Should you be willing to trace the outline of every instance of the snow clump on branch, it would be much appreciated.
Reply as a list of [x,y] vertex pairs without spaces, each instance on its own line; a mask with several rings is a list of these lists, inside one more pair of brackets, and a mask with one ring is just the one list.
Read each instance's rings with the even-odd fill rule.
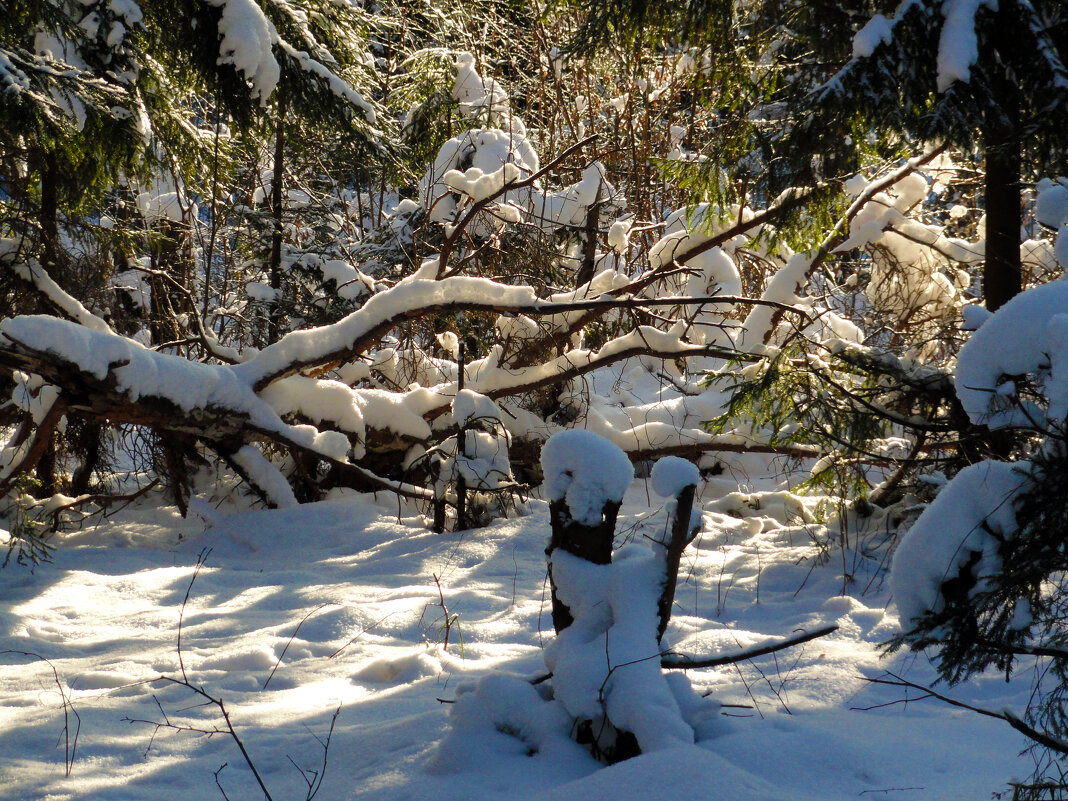
[[963,469],[942,491],[909,531],[897,549],[893,563],[890,582],[902,626],[907,627],[928,612],[939,612],[944,606],[944,596],[949,582],[955,579],[963,582],[960,589],[973,593],[986,589],[989,578],[1000,570],[1001,562],[998,552],[1000,541],[1014,532],[1016,527],[1012,500],[1026,482],[1026,476],[1012,465],[1004,462],[985,461]]
[[[1035,475],[1032,463],[985,461],[965,468],[947,485],[909,531],[898,548],[892,567],[891,585],[903,628],[929,613],[940,613],[948,599],[963,601],[989,588],[990,582],[1001,570],[1000,548],[1019,533],[1016,518],[1018,500],[1033,486]],[[1045,448],[1054,450],[1068,413],[1068,313],[1068,282],[1058,281],[1031,289],[1013,298],[982,324],[959,353],[955,382],[956,394],[972,422],[992,428],[1025,427],[1054,430]],[[1046,408],[1019,395],[1017,383],[1029,377],[1046,402]]]
[[[1063,424],[1068,411],[1068,364],[1066,351],[1065,323],[1068,319],[1068,282],[1056,281],[1032,289],[1013,298],[975,332],[959,353],[956,377],[956,391],[962,405],[973,422],[995,428],[1014,426],[1043,426],[1048,419]],[[1017,392],[1017,376],[1033,375],[1049,401],[1048,409],[1044,411],[1032,402],[1020,399]]]

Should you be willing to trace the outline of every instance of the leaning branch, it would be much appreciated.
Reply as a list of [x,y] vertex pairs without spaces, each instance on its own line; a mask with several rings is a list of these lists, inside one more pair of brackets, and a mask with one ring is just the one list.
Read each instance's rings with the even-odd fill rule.
[[[714,235],[704,238],[683,250],[672,253],[658,268],[648,270],[630,283],[606,292],[605,296],[614,299],[635,295],[678,270],[694,257],[723,244],[760,226],[774,221],[788,213],[811,196],[814,188],[792,191],[777,204]],[[584,313],[568,323],[566,330],[554,332],[551,341],[564,341],[598,317],[606,308],[598,305],[590,305]],[[511,359],[514,366],[525,366],[533,362],[545,344],[545,340],[536,340],[519,352]],[[772,305],[769,301],[747,298],[734,301],[758,305]],[[678,248],[689,238],[679,239]],[[792,307],[782,309],[798,311]]]
[[82,303],[59,286],[35,259],[24,263],[13,265],[10,268],[16,277],[35,290],[47,306],[52,309],[60,316],[78,323],[94,330],[107,333],[115,333],[106,321],[90,312]]
[[[359,310],[331,325],[293,332],[233,369],[258,392],[277,380],[305,371],[352,360],[376,344],[391,330],[411,320],[442,313],[493,312],[506,315],[547,316],[583,310],[595,316],[614,310],[659,306],[699,305],[750,305],[772,307],[779,315],[794,311],[807,322],[811,321],[805,312],[790,305],[759,299],[731,296],[641,298],[633,297],[603,297],[591,300],[560,303],[538,299],[530,288],[509,286],[478,278],[458,276],[437,281],[420,279],[404,281],[372,298]],[[731,351],[728,358],[737,358],[741,355]]]
[[[815,273],[818,267],[841,245],[846,241],[851,223],[856,216],[874,197],[902,180],[913,172],[938,158],[947,148],[948,144],[943,144],[924,154],[908,160],[905,164],[878,180],[868,185],[853,202],[813,254],[806,270],[799,280],[795,290],[795,294],[800,292]],[[775,312],[766,330],[765,339],[776,330],[782,316],[780,312]]]
[[50,444],[52,434],[67,410],[66,400],[60,394],[52,403],[30,436],[29,432],[30,420],[26,421],[15,434],[15,439],[19,439],[25,432],[26,438],[14,449],[13,460],[9,465],[0,466],[0,497],[7,494],[21,475],[34,468]]
[[[7,492],[15,478],[33,467],[47,443],[47,438],[65,412],[71,412],[89,419],[118,424],[124,423],[191,435],[215,448],[221,443],[274,442],[320,459],[355,479],[370,490],[385,490],[418,500],[432,499],[432,493],[424,488],[380,477],[371,471],[328,453],[323,453],[291,436],[291,427],[281,423],[274,429],[253,420],[248,411],[215,403],[185,409],[167,397],[145,394],[134,397],[120,387],[114,371],[128,363],[124,361],[112,363],[104,377],[98,377],[63,355],[41,350],[6,335],[0,339],[0,366],[23,370],[42,376],[47,382],[61,388],[62,393],[52,409],[35,429],[33,442],[21,446],[16,462],[0,482],[0,494]],[[229,367],[203,365],[204,369],[229,370]]]
[[0,656],[12,655],[31,658],[45,663],[51,671],[53,679],[61,698],[64,719],[63,734],[65,770],[65,776],[69,778],[72,772],[79,739],[81,723],[80,715],[74,707],[72,701],[72,694],[61,680],[57,669],[52,661],[38,653],[12,649],[6,649],[0,652]]

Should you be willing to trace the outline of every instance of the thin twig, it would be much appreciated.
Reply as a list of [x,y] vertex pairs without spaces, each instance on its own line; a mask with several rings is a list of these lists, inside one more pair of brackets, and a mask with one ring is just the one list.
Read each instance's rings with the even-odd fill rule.
[[188,681],[181,648],[182,629],[184,621],[185,610],[191,594],[192,588],[207,558],[211,554],[212,548],[208,547],[201,550],[197,557],[196,563],[193,574],[187,587],[180,611],[178,624],[177,639],[177,653],[183,680]]
[[267,678],[264,682],[262,689],[266,689],[278,668],[288,648],[299,632],[302,625],[314,614],[324,608],[330,606],[342,606],[335,602],[326,602],[318,606],[307,613],[298,624],[292,635],[290,636],[278,657],[276,662]]
[[210,736],[224,734],[230,737],[237,746],[244,760],[260,787],[267,801],[274,801],[261,775],[251,757],[243,741],[234,728],[229,712],[223,700],[208,693],[204,688],[194,685],[187,680],[164,675],[150,681],[154,684],[163,683],[183,687],[204,699],[205,703],[198,706],[213,706],[217,708],[225,724],[225,729],[215,726],[209,729],[183,725],[171,722],[165,715],[163,723],[141,719],[123,718],[123,722],[147,724],[155,726],[154,736],[161,729],[203,734]]
[[[35,652],[24,651],[11,649],[0,650],[0,655],[12,655],[29,657],[47,664],[53,675],[53,679],[61,696],[64,719],[63,737],[64,747],[65,776],[69,778],[72,772],[80,733],[81,718],[70,699],[70,695],[64,687],[57,670],[51,660]],[[71,731],[71,717],[74,717],[74,730],[72,738]]]
[[354,643],[364,634],[373,629],[397,612],[391,612],[366,627],[335,651],[329,655],[328,659],[333,659],[338,656],[341,652]]

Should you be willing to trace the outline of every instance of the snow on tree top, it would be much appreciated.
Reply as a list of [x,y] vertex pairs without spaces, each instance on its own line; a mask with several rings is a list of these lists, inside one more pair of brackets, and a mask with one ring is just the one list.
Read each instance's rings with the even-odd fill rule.
[[1038,182],[1034,211],[1035,219],[1042,224],[1058,230],[1068,222],[1068,179],[1059,177],[1056,181],[1046,178]]
[[941,9],[945,20],[940,39],[937,60],[938,69],[937,86],[939,92],[946,92],[955,81],[969,82],[971,75],[971,68],[978,59],[978,43],[976,29],[976,15],[980,7],[984,5],[992,9],[997,9],[997,0],[946,0]]
[[871,56],[877,47],[881,44],[890,42],[892,38],[892,27],[890,21],[881,14],[876,14],[868,22],[855,36],[853,42],[853,58],[863,58]]
[[582,524],[592,526],[601,522],[603,506],[609,501],[620,502],[633,477],[633,467],[623,451],[604,437],[582,429],[573,429],[554,434],[543,447],[541,461],[544,474],[544,491],[550,500],[565,499],[572,518]]
[[142,192],[137,196],[136,201],[139,210],[147,222],[166,221],[181,223],[189,219],[196,219],[198,212],[196,204],[190,201],[185,201],[176,191],[168,192],[155,192]]
[[457,72],[453,89],[453,97],[463,106],[475,109],[502,110],[507,108],[509,99],[507,94],[493,78],[483,78],[478,72],[475,66],[475,58],[470,52],[462,52],[455,57]]

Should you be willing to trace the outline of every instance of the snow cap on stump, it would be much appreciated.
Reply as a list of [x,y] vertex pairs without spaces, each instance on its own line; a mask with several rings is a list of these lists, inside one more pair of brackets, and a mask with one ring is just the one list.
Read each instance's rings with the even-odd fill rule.
[[620,502],[633,479],[633,468],[626,454],[618,447],[600,435],[581,429],[573,429],[557,433],[548,440],[542,449],[541,462],[544,475],[544,490],[549,501],[564,499],[573,520],[585,525],[594,526],[601,522],[604,505],[609,501]]
[[659,496],[665,498],[675,498],[686,486],[697,485],[700,481],[700,473],[698,469],[691,461],[675,456],[667,456],[658,460],[653,467],[650,476],[653,490]]

